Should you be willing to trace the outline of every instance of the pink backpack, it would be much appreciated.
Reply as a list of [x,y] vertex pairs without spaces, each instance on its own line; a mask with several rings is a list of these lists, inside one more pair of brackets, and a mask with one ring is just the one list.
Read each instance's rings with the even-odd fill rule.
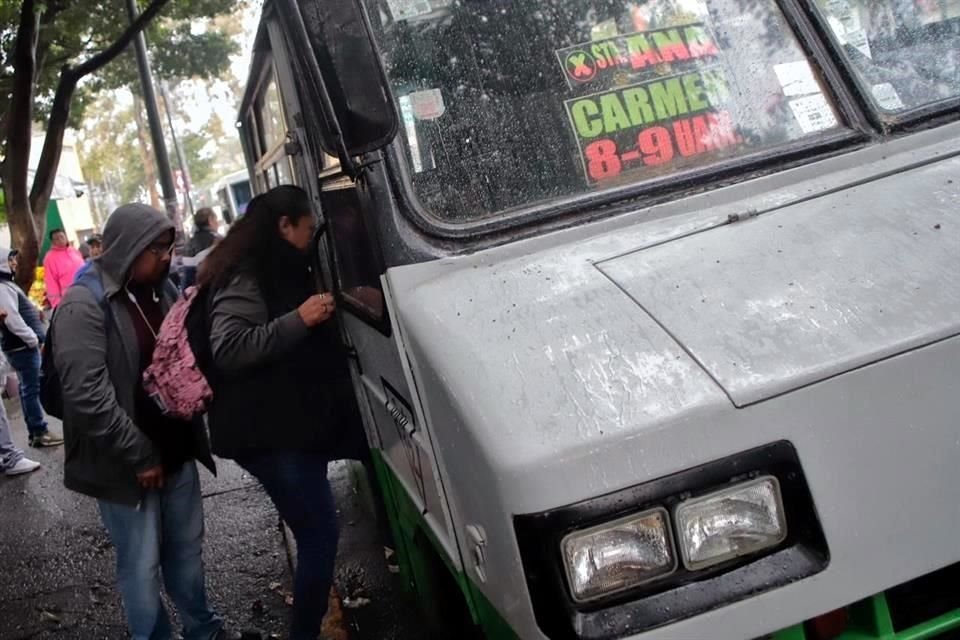
[[189,420],[205,414],[213,397],[212,390],[198,363],[190,343],[188,329],[188,315],[194,302],[198,296],[198,289],[192,286],[172,307],[163,321],[156,342],[151,363],[143,373],[143,382],[145,390],[165,415],[184,420]]

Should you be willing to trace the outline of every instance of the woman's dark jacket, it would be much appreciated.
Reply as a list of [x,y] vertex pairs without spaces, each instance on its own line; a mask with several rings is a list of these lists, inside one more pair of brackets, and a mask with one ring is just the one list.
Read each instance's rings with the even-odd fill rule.
[[211,320],[210,337],[213,365],[210,380],[214,393],[209,420],[213,453],[225,458],[241,458],[267,451],[290,450],[315,452],[335,456],[349,433],[355,435],[361,428],[344,349],[335,324],[331,321],[309,330],[296,310],[317,289],[309,260],[283,241],[271,254],[269,263],[258,268],[240,267],[224,287],[212,290],[208,299]]

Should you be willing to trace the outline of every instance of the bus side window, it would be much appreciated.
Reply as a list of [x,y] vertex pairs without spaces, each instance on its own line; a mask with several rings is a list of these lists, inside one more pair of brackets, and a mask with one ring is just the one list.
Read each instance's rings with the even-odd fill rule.
[[356,190],[352,185],[348,187],[326,188],[321,192],[321,202],[334,248],[335,275],[342,300],[360,313],[361,317],[376,323],[383,323],[385,312],[384,298],[380,281],[381,259],[364,219]]

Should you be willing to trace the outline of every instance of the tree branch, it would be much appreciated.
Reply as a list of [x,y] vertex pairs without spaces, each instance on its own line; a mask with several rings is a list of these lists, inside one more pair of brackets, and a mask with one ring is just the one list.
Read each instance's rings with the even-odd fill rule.
[[62,152],[62,140],[69,120],[70,102],[77,85],[82,78],[98,70],[120,55],[130,44],[133,40],[170,0],[153,0],[146,9],[132,22],[115,42],[76,67],[64,67],[61,71],[60,77],[55,94],[37,170],[30,194],[30,200],[38,227],[42,229],[46,207],[55,182],[56,171]]
[[60,75],[44,137],[44,141],[32,187],[29,196],[35,224],[40,231],[44,229],[46,210],[55,182],[57,168],[61,157],[63,137],[69,120],[70,103],[78,81],[69,68],[64,67]]
[[136,20],[132,22],[116,41],[106,48],[73,69],[77,81],[104,66],[118,56],[162,9],[170,0],[152,0],[145,10],[140,13]]

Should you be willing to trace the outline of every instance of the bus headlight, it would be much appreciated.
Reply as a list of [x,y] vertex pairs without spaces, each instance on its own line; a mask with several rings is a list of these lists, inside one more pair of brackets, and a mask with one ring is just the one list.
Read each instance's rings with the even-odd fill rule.
[[673,572],[677,565],[669,524],[669,516],[663,508],[657,508],[582,531],[571,533],[564,538],[561,544],[571,593],[575,601],[583,602],[620,592]]
[[676,508],[675,515],[681,553],[685,567],[690,570],[699,570],[733,558],[754,553],[780,544],[786,537],[787,530],[779,483],[775,477],[767,476],[686,501]]

